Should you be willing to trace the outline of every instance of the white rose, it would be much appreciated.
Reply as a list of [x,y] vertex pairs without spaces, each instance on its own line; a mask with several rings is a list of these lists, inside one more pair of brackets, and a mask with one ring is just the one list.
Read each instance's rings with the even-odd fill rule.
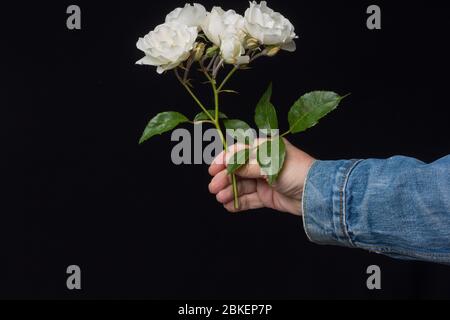
[[220,49],[222,57],[226,63],[238,65],[243,64],[248,64],[250,59],[249,56],[243,56],[245,52],[244,45],[243,47],[242,41],[236,34],[231,34],[226,36],[222,39]]
[[221,7],[213,7],[210,13],[207,14],[207,16],[202,25],[202,29],[205,34],[209,40],[217,46],[221,46],[221,39],[229,35],[233,34],[243,39],[245,36],[245,24],[243,16],[239,15],[233,10],[224,11]]
[[135,63],[138,63],[136,64],[157,66],[157,72],[161,74],[165,71],[176,68],[180,63],[188,59],[192,50],[198,34],[197,27],[190,27],[186,25],[175,22],[170,22],[158,26],[143,38],[139,38],[137,44],[137,48],[145,53],[145,57]]
[[184,8],[177,8],[167,15],[165,21],[166,23],[171,22],[177,22],[181,24],[184,24],[191,27],[196,26],[194,27],[199,27],[203,22],[206,17],[206,10],[201,4],[195,3],[191,5],[187,3]]
[[220,47],[221,55],[225,62],[231,64],[244,64],[249,62],[249,56],[243,56],[245,50],[243,46],[243,42],[246,35],[244,17],[238,14],[233,10],[224,11],[221,7],[214,7],[207,16],[202,25],[202,29],[209,40],[217,46]]
[[249,34],[263,44],[268,45],[274,45],[281,46],[283,50],[291,51],[295,51],[296,47],[294,40],[297,37],[294,31],[294,27],[289,20],[279,13],[267,7],[266,1],[261,1],[259,5],[254,1],[250,3],[250,8],[247,9],[245,13],[245,26]]

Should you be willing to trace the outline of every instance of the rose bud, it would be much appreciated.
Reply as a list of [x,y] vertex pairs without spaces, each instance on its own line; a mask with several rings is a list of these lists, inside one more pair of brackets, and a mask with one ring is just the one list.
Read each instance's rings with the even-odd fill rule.
[[198,43],[196,43],[196,44],[193,51],[194,55],[194,59],[195,61],[199,61],[202,58],[205,51],[205,44],[200,42]]

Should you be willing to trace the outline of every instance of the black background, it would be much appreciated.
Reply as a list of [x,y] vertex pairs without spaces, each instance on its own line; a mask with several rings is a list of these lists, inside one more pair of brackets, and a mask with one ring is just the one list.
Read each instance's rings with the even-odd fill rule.
[[[161,23],[168,11],[185,3],[181,1],[145,2],[78,1],[82,14],[82,31],[69,31],[66,27],[68,1],[2,4],[2,60],[1,129],[2,152],[0,222],[0,297],[7,298],[425,298],[450,298],[450,271],[448,267],[426,263],[398,261],[357,250],[317,246],[307,241],[299,218],[264,210],[238,215],[229,215],[208,192],[207,166],[176,166],[172,164],[170,135],[159,137],[142,146],[136,144],[147,121],[159,111],[178,110],[191,117],[197,113],[195,106],[171,74],[157,75],[154,68],[134,65],[143,55],[135,47],[136,40]],[[290,138],[293,143],[320,159],[387,157],[400,154],[431,162],[449,153],[449,141],[448,62],[448,9],[444,1],[272,1],[268,5],[291,19],[299,36],[296,53],[283,53],[270,60],[259,59],[254,69],[240,73],[229,84],[242,94],[224,98],[224,112],[251,122],[255,103],[270,81],[275,82],[273,99],[281,120],[285,119],[291,104],[304,92],[320,89],[352,94],[339,109],[307,133]],[[66,289],[66,267],[77,263],[82,269],[82,291],[71,292]],[[382,291],[369,292],[366,287],[366,268],[374,263],[382,268]],[[371,31],[366,28],[366,7],[376,3],[382,8],[382,30]],[[214,3],[244,13],[248,1],[202,1],[209,10]],[[209,88],[197,83],[203,99],[210,98]]]

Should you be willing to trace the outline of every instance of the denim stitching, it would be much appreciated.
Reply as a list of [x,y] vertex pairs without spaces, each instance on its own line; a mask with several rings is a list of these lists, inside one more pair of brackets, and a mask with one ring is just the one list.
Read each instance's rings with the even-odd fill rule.
[[340,188],[340,224],[344,234],[347,238],[348,241],[351,246],[356,247],[356,246],[353,242],[348,232],[348,229],[346,221],[346,198],[345,191],[350,175],[353,170],[362,160],[353,160],[353,161],[349,166],[345,174],[344,175],[344,179],[342,184]]
[[309,241],[314,242],[311,237],[308,233],[308,231],[306,219],[306,213],[307,211],[305,197],[307,186],[309,185],[308,181],[311,173],[313,169],[319,162],[319,160],[316,160],[312,165],[308,172],[306,177],[305,180],[303,192],[302,196],[302,200],[303,212],[302,217],[304,230],[306,235],[309,240]]
[[385,247],[373,247],[365,245],[360,245],[359,248],[364,249],[370,251],[381,253],[391,253],[403,255],[410,257],[418,257],[439,258],[444,258],[448,259],[450,258],[450,254],[442,253],[443,254],[437,253],[428,253],[422,252],[418,253],[413,251],[398,249],[392,249]]

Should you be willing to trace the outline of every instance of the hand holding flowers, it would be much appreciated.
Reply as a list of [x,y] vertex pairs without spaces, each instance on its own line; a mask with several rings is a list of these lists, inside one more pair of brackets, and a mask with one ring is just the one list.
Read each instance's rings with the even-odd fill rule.
[[[262,57],[273,57],[281,50],[293,52],[297,49],[294,41],[297,37],[292,23],[281,14],[269,8],[264,0],[259,3],[251,2],[243,17],[233,10],[226,11],[219,7],[215,7],[209,12],[200,4],[186,4],[184,8],[177,8],[167,15],[165,22],[137,41],[137,48],[146,54],[136,64],[156,66],[159,74],[171,70],[202,111],[192,122],[185,116],[177,112],[165,112],[158,115],[149,122],[141,138],[141,143],[156,135],[172,130],[182,123],[209,123],[215,126],[226,150],[227,145],[222,128],[248,131],[251,126],[240,120],[230,119],[219,110],[219,99],[221,94],[232,91],[225,88],[231,77],[240,69],[245,69],[256,59]],[[239,207],[237,186],[235,172],[249,161],[251,151],[256,151],[258,163],[270,184],[275,182],[283,167],[286,153],[286,147],[282,137],[290,133],[302,132],[317,124],[318,120],[336,108],[343,98],[333,92],[317,91],[306,94],[294,103],[288,115],[289,129],[283,136],[278,134],[278,119],[276,110],[271,101],[272,87],[271,84],[257,105],[255,113],[255,122],[260,130],[265,130],[271,139],[252,149],[246,148],[233,155],[234,160],[228,166],[228,172],[232,178],[235,208]],[[214,109],[206,107],[195,94],[189,75],[194,64],[198,64],[202,73],[211,87],[214,98]],[[228,65],[232,65],[231,70],[219,82],[219,73]]]

